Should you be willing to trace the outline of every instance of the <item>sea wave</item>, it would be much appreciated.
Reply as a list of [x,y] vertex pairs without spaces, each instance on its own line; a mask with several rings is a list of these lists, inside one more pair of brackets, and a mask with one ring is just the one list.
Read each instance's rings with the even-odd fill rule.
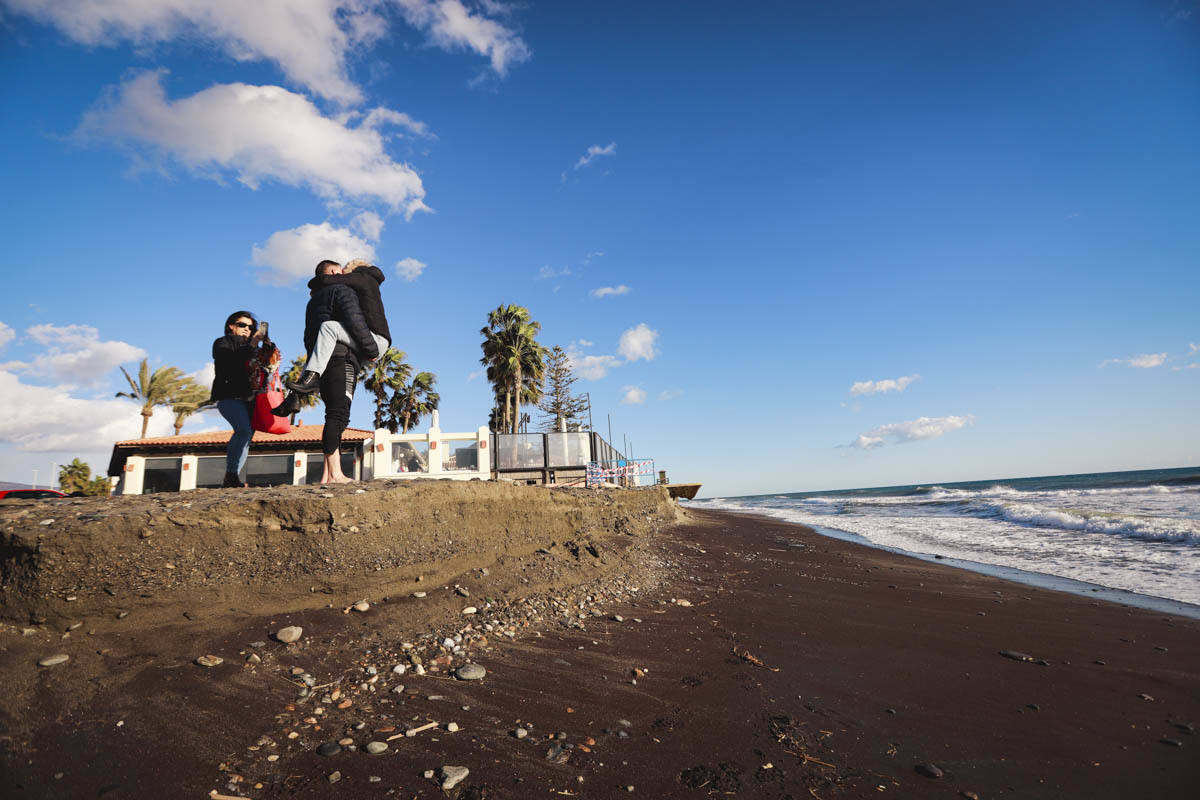
[[1027,526],[1123,536],[1152,541],[1159,541],[1193,545],[1200,544],[1200,522],[1186,519],[1133,515],[1084,509],[1047,507],[1030,503],[979,502],[975,504],[980,516],[997,517],[1009,522]]

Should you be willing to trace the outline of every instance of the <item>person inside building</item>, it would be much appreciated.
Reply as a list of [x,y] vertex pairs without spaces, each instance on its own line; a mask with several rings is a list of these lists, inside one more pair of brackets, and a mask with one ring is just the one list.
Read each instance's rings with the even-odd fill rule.
[[227,446],[226,467],[223,487],[245,486],[240,476],[246,461],[253,432],[251,424],[253,391],[251,381],[252,371],[258,367],[258,347],[264,336],[254,316],[249,311],[236,311],[227,318],[224,328],[224,334],[213,342],[212,351],[215,372],[211,397],[220,413],[231,425],[233,432]]

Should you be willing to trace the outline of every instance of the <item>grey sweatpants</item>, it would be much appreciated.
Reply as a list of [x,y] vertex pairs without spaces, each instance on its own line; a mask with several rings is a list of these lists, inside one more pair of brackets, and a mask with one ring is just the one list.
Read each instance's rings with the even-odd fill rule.
[[[304,367],[304,371],[311,371],[319,374],[323,373],[336,346],[340,342],[357,351],[356,344],[340,322],[331,320],[321,324],[313,351]],[[371,333],[379,349],[381,355],[389,348],[390,344],[387,339],[373,332]]]

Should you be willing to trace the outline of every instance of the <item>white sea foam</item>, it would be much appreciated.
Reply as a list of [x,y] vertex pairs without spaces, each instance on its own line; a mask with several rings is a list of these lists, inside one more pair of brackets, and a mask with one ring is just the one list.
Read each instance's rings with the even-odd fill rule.
[[800,498],[783,496],[692,501],[696,507],[748,512],[857,535],[879,546],[1054,575],[1200,605],[1200,490],[1196,487],[1165,486],[1020,490],[998,483],[983,490],[928,486],[903,496],[841,493]]

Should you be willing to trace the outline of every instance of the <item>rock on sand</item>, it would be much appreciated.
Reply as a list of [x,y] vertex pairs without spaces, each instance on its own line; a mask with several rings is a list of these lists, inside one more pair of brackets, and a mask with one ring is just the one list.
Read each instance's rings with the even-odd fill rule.
[[477,664],[469,663],[461,666],[456,669],[455,674],[460,680],[478,680],[483,678],[486,674],[485,668]]
[[300,639],[303,632],[303,628],[299,626],[287,626],[277,631],[275,635],[277,640],[284,643],[291,643]]
[[462,766],[450,766],[448,765],[441,768],[442,783],[441,788],[447,791],[457,785],[469,775],[469,769]]
[[43,658],[38,661],[39,666],[48,667],[64,663],[69,660],[69,655],[65,654],[57,654]]

